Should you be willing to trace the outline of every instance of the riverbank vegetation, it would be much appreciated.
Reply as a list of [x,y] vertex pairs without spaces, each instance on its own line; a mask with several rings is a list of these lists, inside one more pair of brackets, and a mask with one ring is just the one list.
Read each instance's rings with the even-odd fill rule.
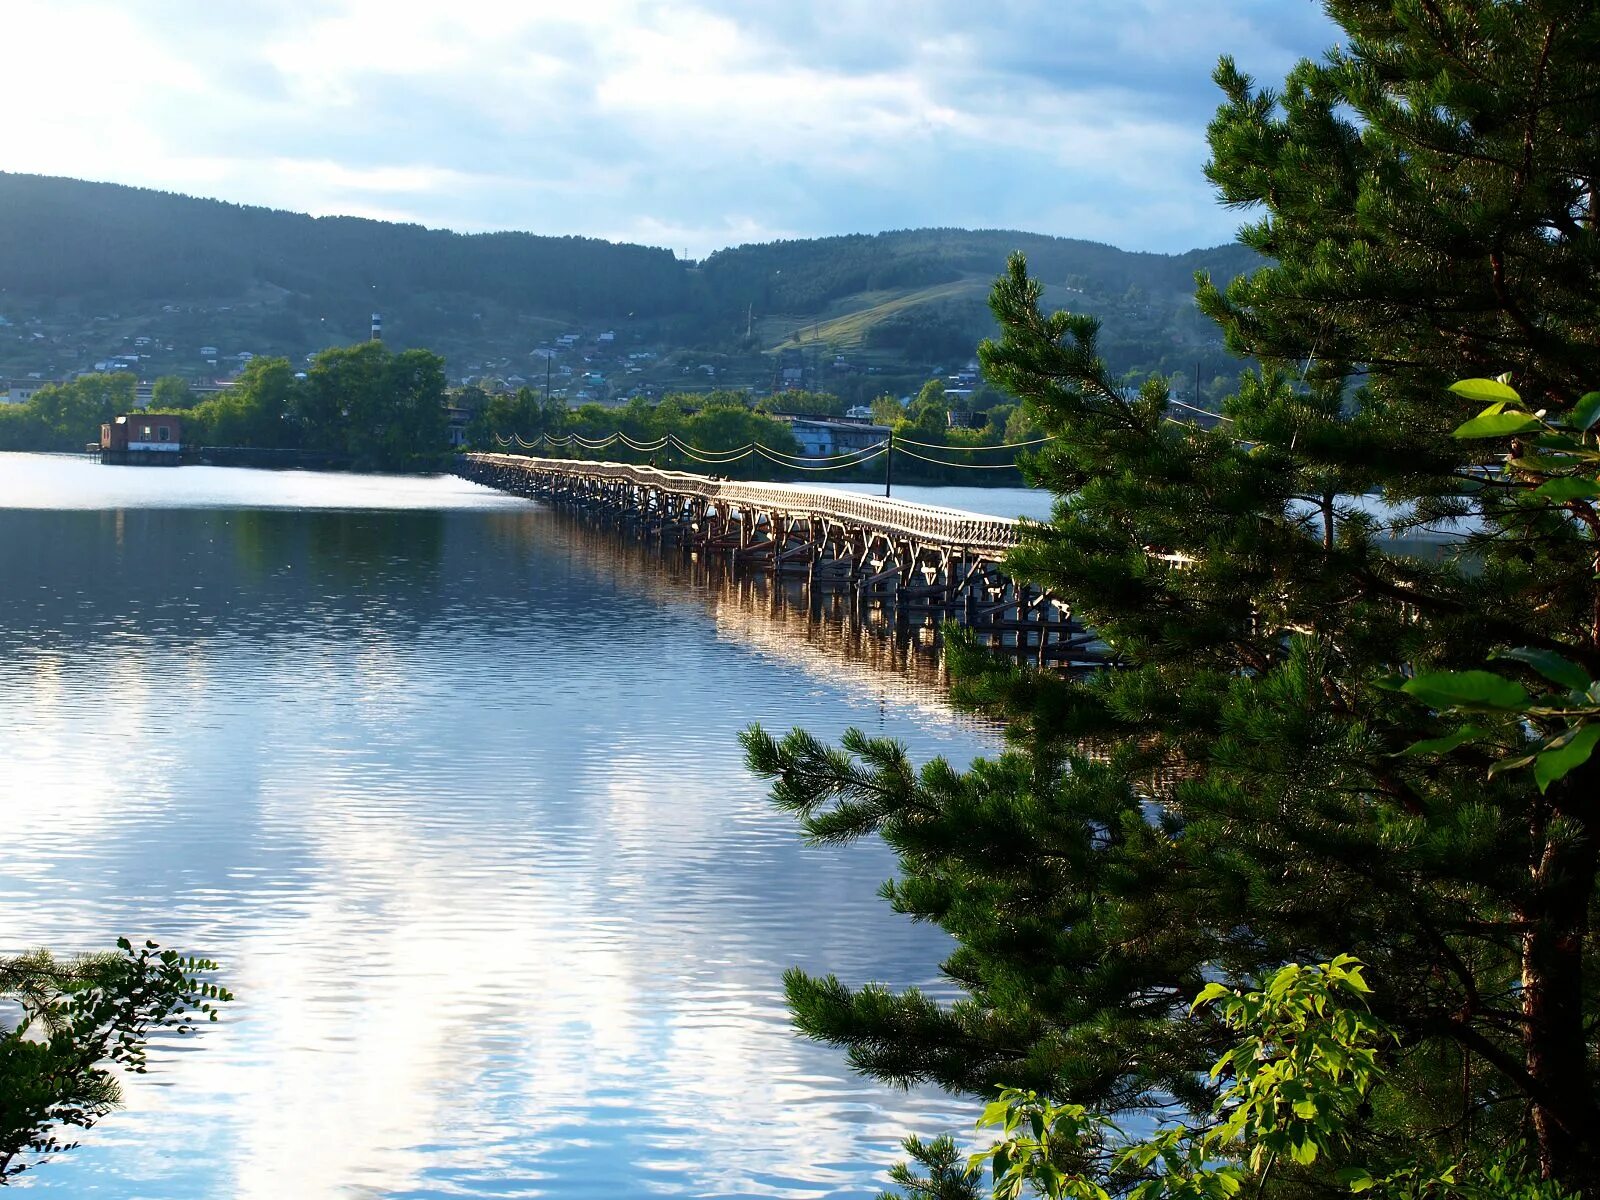
[[[855,731],[833,748],[804,733],[746,735],[750,761],[813,840],[835,844],[878,833],[899,853],[900,875],[884,892],[899,912],[943,926],[957,943],[943,970],[964,995],[956,1003],[793,971],[786,982],[797,1025],[883,1081],[935,1084],[990,1101],[1005,1086],[1094,1112],[1207,1128],[1226,1085],[1207,1072],[1239,1031],[1190,999],[1213,984],[1248,993],[1285,966],[1358,953],[1376,980],[1369,1011],[1393,1035],[1370,1048],[1385,1089],[1344,1114],[1341,1137],[1309,1161],[1282,1155],[1270,1172],[1238,1137],[1210,1143],[1205,1154],[1236,1169],[1236,1189],[1263,1196],[1424,1195],[1600,1194],[1595,898],[1600,875],[1600,764],[1584,716],[1600,698],[1600,484],[1594,471],[1600,275],[1600,11],[1555,1],[1329,2],[1346,42],[1266,91],[1223,60],[1208,172],[1226,202],[1252,212],[1242,236],[1269,264],[1224,288],[1202,278],[1197,299],[1235,351],[1263,364],[1226,402],[1216,430],[1172,425],[1159,380],[1130,397],[1105,365],[1096,319],[1045,309],[1041,284],[1017,258],[991,296],[1001,333],[980,351],[988,381],[1024,402],[1053,440],[1030,461],[1029,477],[1060,496],[1053,522],[1030,528],[1010,567],[1070,605],[1115,651],[1120,667],[1080,680],[1002,666],[958,639],[951,656],[959,701],[1006,723],[1006,752],[963,772]],[[907,1189],[948,1198],[978,1194],[949,1145],[913,1142]],[[1386,552],[1388,533],[1440,522],[1460,533],[1459,549],[1431,562]],[[1196,1195],[1158,1154],[1118,1184],[1146,1195]],[[1340,498],[1378,491],[1399,515],[1379,519]]]
[[[810,476],[833,482],[878,481],[885,475],[881,456],[858,466],[832,460],[844,453],[805,455],[788,422],[773,414],[835,416],[843,404],[827,393],[785,393],[761,398],[744,391],[669,394],[658,402],[639,399],[617,409],[589,403],[573,410],[525,388],[516,393],[485,397],[469,429],[469,444],[475,449],[640,463],[700,472],[712,470],[736,478],[784,480]],[[942,381],[932,380],[906,406],[886,395],[873,404],[873,418],[882,427],[859,444],[886,441],[891,430],[898,446],[893,478],[916,485],[1023,485],[1023,477],[1006,443],[1032,441],[1042,433],[1026,407],[1002,397],[977,429],[950,425],[951,404]],[[720,464],[671,445],[661,449],[635,450],[624,441],[608,442],[618,432],[637,444],[652,445],[668,436],[715,456],[755,443],[802,461],[790,468],[761,457]],[[610,442],[600,449],[585,449],[584,443]]]
[[[135,376],[130,373],[96,373],[42,388],[26,404],[0,405],[0,450],[73,451],[98,442],[101,424],[124,412],[170,413],[183,417],[185,445],[310,453],[321,461],[374,470],[446,469],[450,458],[449,407],[464,415],[466,445],[472,449],[611,459],[763,480],[806,477],[804,462],[788,470],[768,459],[710,463],[673,447],[639,453],[620,441],[594,452],[577,443],[550,446],[549,440],[604,441],[619,433],[647,445],[667,436],[717,456],[756,443],[797,460],[806,457],[785,416],[838,418],[844,402],[834,394],[799,391],[761,397],[744,390],[668,394],[658,401],[639,398],[619,408],[588,403],[574,409],[527,388],[492,395],[475,388],[445,391],[442,359],[424,350],[390,351],[380,342],[323,351],[302,374],[283,358],[254,358],[226,391],[201,396],[176,377],[157,380],[149,408],[138,410]],[[971,454],[1039,435],[1028,409],[998,394],[977,428],[951,427],[944,383],[933,379],[907,406],[886,395],[874,403],[874,416],[905,446],[895,463],[895,476],[908,484],[1022,484],[1007,451]],[[828,463],[827,478],[854,481],[882,478],[882,463],[857,467]]]
[[116,1072],[144,1072],[151,1038],[159,1033],[182,1035],[193,1032],[197,1022],[217,1020],[217,1005],[232,999],[231,993],[209,979],[218,964],[204,959],[186,958],[149,942],[138,948],[119,938],[118,951],[60,959],[43,950],[0,959],[0,1155],[0,1186],[55,1154],[74,1147],[69,1131],[87,1129],[120,1104],[121,1091]]
[[[172,412],[183,417],[187,445],[311,451],[360,468],[390,470],[443,465],[449,460],[443,360],[426,350],[391,351],[379,341],[323,350],[304,373],[296,373],[285,358],[254,358],[228,390],[200,399],[178,380],[159,381],[150,413]],[[87,374],[70,381],[41,388],[26,404],[0,406],[0,450],[74,451],[99,441],[101,424],[118,414],[135,411],[135,378],[131,373]]]

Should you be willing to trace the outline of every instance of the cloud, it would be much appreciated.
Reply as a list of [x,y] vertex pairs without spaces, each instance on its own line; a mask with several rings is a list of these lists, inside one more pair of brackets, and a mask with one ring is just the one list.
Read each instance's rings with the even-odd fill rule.
[[10,0],[6,23],[18,47],[9,87],[29,99],[27,117],[0,131],[0,153],[9,169],[107,179],[319,213],[352,212],[465,229],[516,228],[669,243],[700,256],[736,237],[803,236],[925,225],[1005,226],[1106,240],[1131,248],[1176,250],[1229,237],[1236,219],[1216,206],[1201,173],[1204,127],[1216,102],[1208,73],[1222,52],[1269,81],[1334,40],[1335,31],[1310,0],[1218,0],[1214,3],[996,0],[981,9],[947,0],[829,0],[803,5],[727,0],[591,0],[583,5],[462,0],[447,6],[413,0],[248,0],[219,9],[189,0],[153,0],[117,5],[85,0]]

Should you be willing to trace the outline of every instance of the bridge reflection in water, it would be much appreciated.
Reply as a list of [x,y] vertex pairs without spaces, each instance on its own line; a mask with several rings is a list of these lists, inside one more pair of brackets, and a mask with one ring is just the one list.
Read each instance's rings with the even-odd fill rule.
[[798,485],[743,482],[643,466],[494,454],[469,454],[462,459],[457,473],[487,486],[589,511],[660,547],[680,549],[693,563],[725,562],[733,571],[797,583],[812,613],[844,610],[852,626],[887,625],[898,633],[895,643],[935,642],[939,623],[950,621],[968,627],[992,649],[1045,666],[1088,667],[1104,664],[1105,646],[1075,620],[1069,608],[1054,596],[1015,578],[1004,568],[1004,554],[1018,542],[1020,521]]

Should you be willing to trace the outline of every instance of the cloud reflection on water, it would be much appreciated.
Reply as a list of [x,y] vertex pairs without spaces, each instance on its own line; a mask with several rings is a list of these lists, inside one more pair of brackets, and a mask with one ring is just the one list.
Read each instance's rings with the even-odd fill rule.
[[[764,598],[676,577],[563,518],[528,507],[426,514],[422,573],[403,550],[417,513],[357,514],[329,523],[285,513],[266,553],[233,540],[262,525],[202,508],[160,520],[0,511],[0,540],[30,551],[0,585],[0,801],[17,847],[0,868],[0,944],[90,948],[125,930],[221,958],[239,1001],[197,1040],[174,1045],[82,1148],[38,1173],[36,1189],[73,1196],[783,1195],[871,1195],[902,1131],[967,1125],[967,1108],[939,1096],[898,1094],[850,1076],[836,1053],[795,1039],[781,1001],[780,972],[792,964],[897,984],[933,982],[942,937],[891,915],[874,894],[892,864],[882,848],[806,849],[742,768],[732,732],[752,720],[831,733],[858,722],[960,760],[985,746],[983,735],[942,707],[934,684],[845,668],[848,642],[804,625],[784,650],[750,641]],[[377,522],[377,543],[348,536]]]

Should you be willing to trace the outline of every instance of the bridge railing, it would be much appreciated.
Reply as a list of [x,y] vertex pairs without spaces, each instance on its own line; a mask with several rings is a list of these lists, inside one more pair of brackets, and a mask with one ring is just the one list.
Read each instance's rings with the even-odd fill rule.
[[1018,544],[1021,521],[965,511],[801,485],[734,481],[704,475],[629,464],[476,452],[465,457],[484,464],[591,478],[620,479],[739,508],[767,508],[795,516],[808,516],[867,526],[885,533],[979,549],[1004,550]]

